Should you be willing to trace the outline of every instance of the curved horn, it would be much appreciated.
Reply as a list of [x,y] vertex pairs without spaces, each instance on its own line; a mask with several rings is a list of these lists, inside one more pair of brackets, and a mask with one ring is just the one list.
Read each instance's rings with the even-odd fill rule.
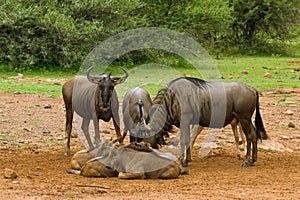
[[123,77],[110,77],[114,80],[115,84],[120,84],[124,82],[128,77],[129,76],[127,71],[122,67],[120,67],[123,71],[125,74]]
[[87,78],[90,82],[95,83],[99,82],[98,81],[98,78],[94,77],[93,78],[90,74],[90,72],[93,68],[93,66],[92,66],[88,68],[86,72],[87,76]]
[[127,71],[122,67],[120,67],[123,71],[123,72],[126,74],[122,77],[125,81],[128,77],[129,76]]

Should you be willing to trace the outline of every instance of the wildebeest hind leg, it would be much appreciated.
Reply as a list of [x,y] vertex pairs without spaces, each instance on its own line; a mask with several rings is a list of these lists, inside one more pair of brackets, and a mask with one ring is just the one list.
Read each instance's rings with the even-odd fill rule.
[[241,125],[244,133],[245,133],[247,141],[247,151],[245,160],[242,164],[241,166],[244,167],[253,166],[253,164],[251,160],[250,161],[251,145],[253,140],[253,136],[251,132],[251,124],[250,126],[251,120],[241,119],[243,120],[240,120]]
[[67,109],[66,114],[66,132],[67,142],[66,147],[65,156],[70,156],[70,140],[72,129],[73,113],[74,112],[69,110],[71,109]]
[[255,161],[256,163],[257,157],[257,138],[256,131],[252,123],[250,125],[251,129],[252,141],[252,163],[253,165]]
[[121,134],[120,129],[120,121],[118,116],[114,116],[113,118],[113,122],[117,136],[118,140],[121,144],[123,143],[123,139],[124,139]]

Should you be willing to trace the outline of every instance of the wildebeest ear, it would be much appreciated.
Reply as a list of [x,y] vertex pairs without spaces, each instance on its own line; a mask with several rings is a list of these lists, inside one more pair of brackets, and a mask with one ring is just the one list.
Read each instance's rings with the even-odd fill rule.
[[128,72],[122,67],[120,67],[123,71],[125,74],[123,77],[115,77],[111,76],[111,78],[116,86],[116,84],[120,84],[124,82],[125,82],[125,81],[128,77]]
[[112,79],[115,85],[123,83],[126,79],[124,79],[121,77],[113,77],[110,79]]
[[90,71],[94,68],[93,67],[89,67],[86,73],[87,75],[87,79],[91,82],[97,84],[100,80],[100,78],[99,77],[95,77],[90,75]]
[[97,84],[100,80],[101,79],[97,77],[93,77],[89,76],[90,77],[87,77],[89,81],[95,84]]

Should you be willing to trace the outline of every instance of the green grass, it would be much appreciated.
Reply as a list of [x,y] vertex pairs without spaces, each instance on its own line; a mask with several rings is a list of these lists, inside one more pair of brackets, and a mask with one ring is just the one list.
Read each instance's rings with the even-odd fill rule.
[[[231,57],[224,57],[218,60],[214,59],[212,61],[216,66],[223,81],[230,82],[236,81],[245,83],[254,87],[260,91],[273,90],[279,90],[282,88],[300,88],[300,72],[295,69],[300,67],[299,63],[292,64],[291,61],[300,61],[300,57],[260,56],[262,57],[233,56]],[[141,87],[149,91],[153,97],[161,87],[165,87],[169,81],[177,77],[186,75],[189,76],[201,77],[201,73],[205,71],[196,70],[187,62],[179,58],[166,58],[159,59],[153,64],[147,64],[136,66],[124,66],[130,73],[129,77],[126,82],[116,87],[120,98],[130,89],[136,87]],[[75,75],[75,72],[55,71],[28,71],[22,72],[24,79],[32,79],[32,81],[23,81],[15,78],[19,73],[11,69],[4,65],[0,65],[0,90],[11,93],[15,93],[44,94],[53,97],[61,96],[61,84],[56,82],[46,82],[45,79],[69,79]],[[117,66],[112,67],[113,73],[119,67]],[[270,78],[263,76],[267,73],[271,74]]]
[[[291,61],[300,60],[300,58],[280,57],[229,57],[222,60],[214,60],[219,69],[224,81],[236,81],[245,83],[250,85],[260,90],[274,90],[282,88],[295,88],[300,87],[300,82],[299,80],[300,74],[299,70],[298,73],[295,69],[300,67],[300,64],[290,64]],[[264,76],[268,72],[272,76],[269,78]]]

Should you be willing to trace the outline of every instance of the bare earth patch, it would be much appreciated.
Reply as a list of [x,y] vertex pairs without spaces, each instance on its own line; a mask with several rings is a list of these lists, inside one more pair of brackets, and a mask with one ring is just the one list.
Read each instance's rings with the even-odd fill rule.
[[[72,175],[65,173],[69,166],[70,157],[64,157],[65,145],[64,134],[65,118],[63,102],[62,98],[49,98],[45,96],[24,94],[6,94],[0,91],[0,199],[128,199],[261,199],[300,199],[300,174],[299,170],[300,162],[300,89],[285,89],[277,92],[265,92],[261,94],[260,101],[261,114],[268,134],[272,138],[269,142],[261,144],[258,154],[258,159],[254,167],[244,168],[240,167],[241,161],[236,157],[234,141],[230,126],[225,128],[219,138],[218,146],[208,156],[203,159],[198,158],[198,151],[196,147],[200,146],[207,131],[203,131],[197,141],[193,153],[193,159],[188,168],[190,173],[173,180],[122,180],[115,178],[87,178],[77,175]],[[111,122],[109,123],[100,122],[102,130],[107,137],[115,137]],[[71,154],[84,148],[82,141],[78,138],[71,138]],[[5,178],[5,169],[9,169],[17,173],[17,178]]]

